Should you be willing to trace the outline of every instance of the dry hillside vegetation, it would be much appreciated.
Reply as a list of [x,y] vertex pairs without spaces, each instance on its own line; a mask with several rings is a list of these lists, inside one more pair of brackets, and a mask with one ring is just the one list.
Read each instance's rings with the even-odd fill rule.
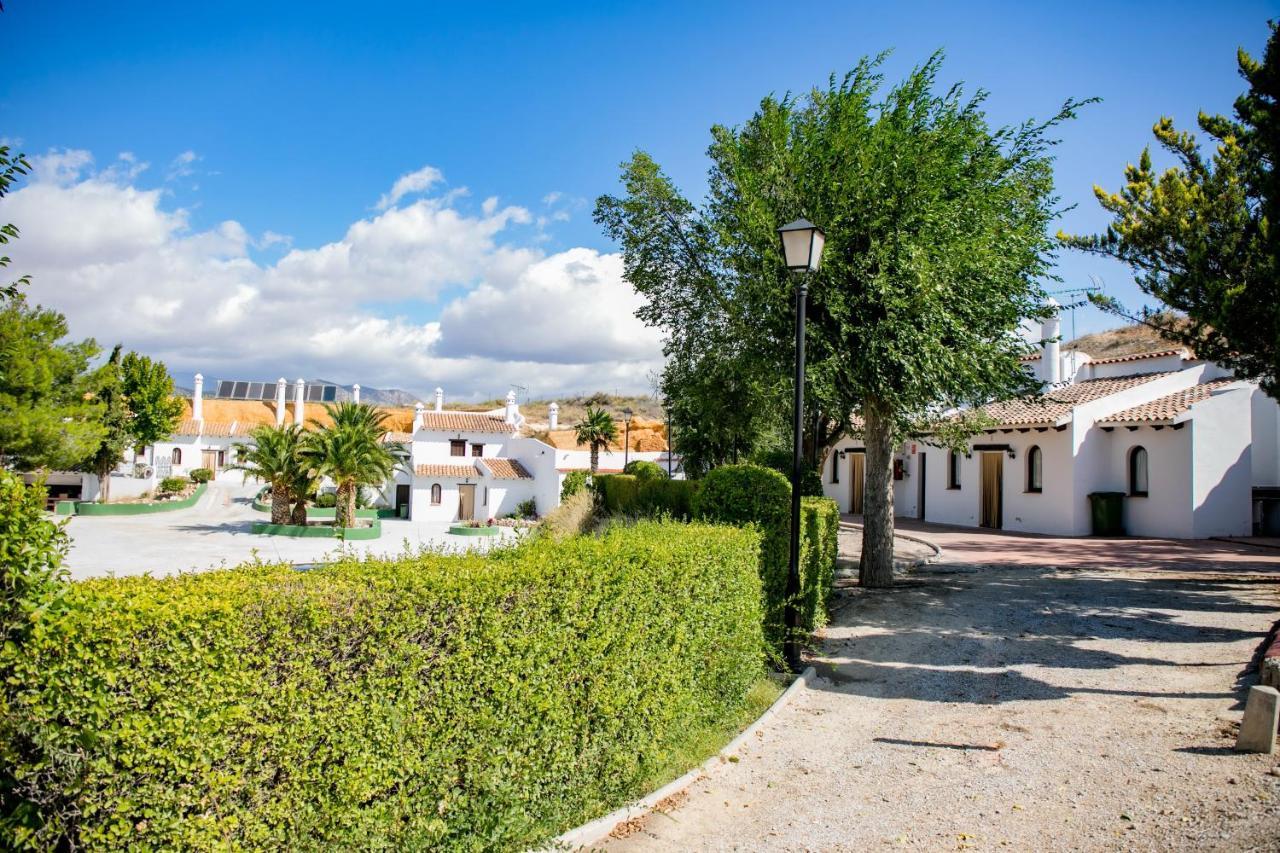
[[1164,338],[1155,330],[1144,324],[1135,324],[1095,333],[1084,335],[1063,345],[1064,350],[1078,349],[1097,359],[1114,357],[1177,348],[1177,343]]
[[[559,403],[559,423],[563,426],[570,426],[582,420],[588,407],[604,409],[620,421],[622,408],[630,408],[638,419],[661,421],[665,417],[660,401],[650,396],[624,396],[597,392],[592,394],[553,399],[532,400],[520,403],[520,411],[532,427],[545,429],[548,416],[548,408],[551,402]],[[444,409],[482,411],[501,408],[505,405],[505,399],[500,398],[477,403],[458,402],[445,404]]]

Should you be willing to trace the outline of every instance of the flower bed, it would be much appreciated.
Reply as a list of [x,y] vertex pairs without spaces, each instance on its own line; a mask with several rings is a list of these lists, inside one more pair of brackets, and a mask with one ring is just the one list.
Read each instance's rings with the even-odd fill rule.
[[483,525],[478,525],[470,523],[456,523],[450,525],[448,532],[453,535],[464,536],[494,536],[499,534],[500,528],[496,523],[491,525],[487,524]]
[[332,524],[323,523],[302,525],[282,524],[273,524],[269,522],[251,522],[251,532],[255,534],[301,538],[339,538],[349,541],[358,541],[371,540],[380,538],[382,531],[380,519],[373,517],[369,526],[337,528]]
[[195,505],[208,488],[207,483],[201,483],[190,488],[186,496],[169,500],[161,500],[115,503],[75,502],[75,514],[85,516],[122,516],[146,514],[171,511],[189,508]]

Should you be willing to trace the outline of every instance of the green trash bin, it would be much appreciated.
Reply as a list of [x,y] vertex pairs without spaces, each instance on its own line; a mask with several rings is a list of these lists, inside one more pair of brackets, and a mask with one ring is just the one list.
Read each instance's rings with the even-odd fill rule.
[[1119,536],[1124,535],[1123,517],[1123,500],[1125,496],[1123,492],[1095,492],[1088,495],[1091,505],[1091,520],[1092,536]]

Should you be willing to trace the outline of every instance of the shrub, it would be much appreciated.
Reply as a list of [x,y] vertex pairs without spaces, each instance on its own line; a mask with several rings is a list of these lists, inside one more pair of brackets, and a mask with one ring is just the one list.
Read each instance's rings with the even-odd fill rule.
[[[755,452],[752,460],[757,464],[779,472],[790,482],[793,468],[793,458],[791,450],[768,450]],[[801,486],[801,496],[823,497],[824,493],[821,472],[815,467],[805,462],[802,467]]]
[[536,519],[538,514],[537,511],[536,500],[531,498],[517,504],[513,513],[514,517],[525,519]]
[[206,483],[213,479],[213,472],[210,468],[199,468],[191,469],[188,474],[191,481],[197,483]]
[[645,522],[592,536],[461,555],[422,554],[393,561],[348,559],[301,573],[281,565],[153,578],[100,579],[71,585],[64,614],[47,621],[13,663],[0,722],[0,746],[17,787],[5,788],[0,827],[14,846],[47,849],[267,849],[296,845],[312,849],[523,849],[638,796],[648,776],[693,733],[737,713],[760,672],[760,586],[756,571],[757,533],[721,527]]
[[[711,471],[702,481],[694,499],[694,514],[698,519],[739,525],[754,524],[763,535],[760,558],[760,570],[764,599],[765,635],[772,648],[780,648],[785,635],[785,614],[789,551],[791,487],[786,478],[775,470],[752,464],[722,466]],[[802,498],[801,532],[800,593],[801,628],[807,632],[824,623],[834,572],[838,510],[834,502],[824,498]]]
[[158,491],[162,494],[174,494],[179,493],[185,490],[189,482],[188,480],[182,477],[165,477],[160,482]]
[[561,500],[562,502],[581,491],[590,481],[591,476],[589,471],[581,470],[575,470],[566,474],[562,484],[561,493]]
[[655,462],[647,460],[634,460],[627,463],[623,470],[624,474],[636,476],[639,480],[667,479],[667,472]]
[[590,532],[595,520],[595,501],[592,492],[583,490],[573,494],[545,516],[539,524],[539,531],[554,539],[580,535]]
[[[0,648],[10,641],[19,642],[29,628],[35,612],[61,591],[65,573],[60,567],[69,547],[69,541],[64,529],[66,522],[54,523],[45,514],[46,489],[42,480],[28,485],[16,474],[0,469]],[[0,792],[7,790],[0,770]],[[4,670],[0,669],[1,682]]]
[[319,508],[335,508],[337,501],[336,494],[332,492],[325,492],[317,495],[312,504]]
[[692,518],[692,501],[698,485],[692,481],[660,479],[645,479],[635,475],[618,475],[597,475],[593,482],[593,487],[604,510],[609,514],[651,518],[665,516],[685,520]]

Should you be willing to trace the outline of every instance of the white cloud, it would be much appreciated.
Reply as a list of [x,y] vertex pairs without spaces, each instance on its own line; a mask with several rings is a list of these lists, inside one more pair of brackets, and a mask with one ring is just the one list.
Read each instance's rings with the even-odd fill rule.
[[[528,209],[490,199],[464,210],[465,193],[455,191],[398,203],[444,180],[432,167],[401,177],[383,199],[396,199],[375,215],[352,222],[339,239],[315,247],[296,247],[279,232],[267,231],[255,239],[234,219],[198,231],[164,191],[137,186],[137,160],[123,157],[96,173],[88,151],[60,151],[33,158],[34,180],[0,201],[0,221],[12,221],[22,229],[22,238],[10,245],[14,271],[32,274],[31,298],[67,314],[73,334],[143,351],[165,360],[182,385],[198,370],[210,378],[268,378],[302,375],[421,391],[442,385],[453,399],[499,397],[514,382],[539,395],[602,389],[645,390],[661,359],[658,337],[633,318],[637,300],[623,280],[620,257],[579,248],[547,256],[536,247],[537,234],[517,228],[534,221]],[[288,249],[273,263],[254,258],[253,251],[275,246]]]
[[438,169],[431,166],[425,166],[419,170],[402,175],[397,179],[388,193],[382,195],[376,205],[377,210],[386,210],[394,206],[407,195],[426,192],[436,184],[443,181],[443,173]]
[[193,150],[187,150],[175,157],[170,164],[166,176],[166,180],[171,181],[190,176],[195,173],[194,164],[201,159]]

